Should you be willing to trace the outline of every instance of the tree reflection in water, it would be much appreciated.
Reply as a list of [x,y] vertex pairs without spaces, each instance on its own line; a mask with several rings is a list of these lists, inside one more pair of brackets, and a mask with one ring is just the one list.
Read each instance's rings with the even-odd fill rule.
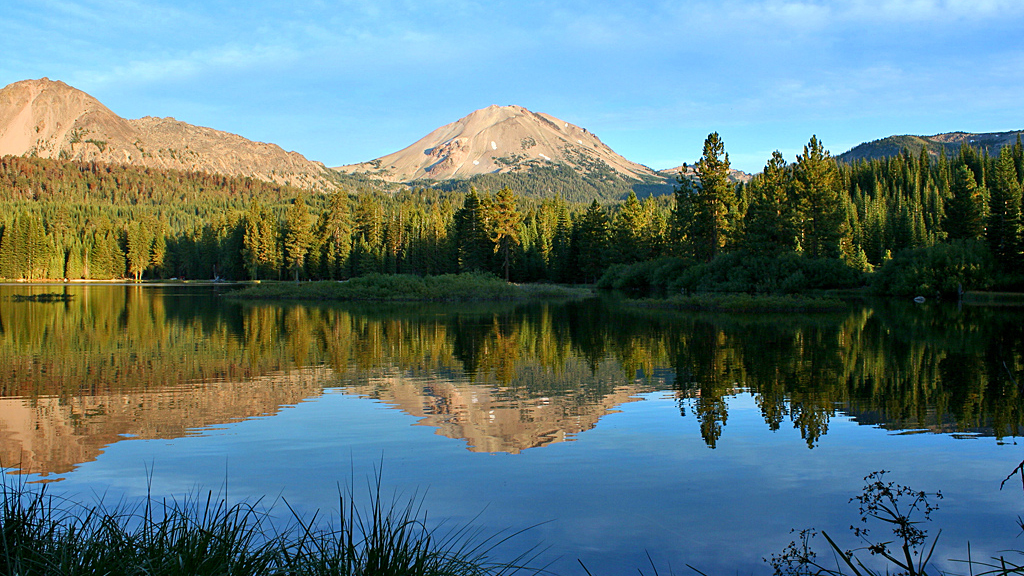
[[[0,291],[0,394],[7,399],[0,413],[8,445],[47,426],[65,427],[54,437],[110,439],[118,434],[180,434],[193,427],[262,415],[335,387],[380,399],[416,415],[445,434],[466,439],[471,449],[512,452],[570,438],[594,425],[605,413],[640,393],[666,389],[676,396],[681,413],[698,418],[704,443],[714,449],[727,435],[729,396],[751,393],[769,429],[778,430],[789,422],[812,449],[828,431],[830,418],[842,412],[863,423],[901,430],[1015,436],[1022,426],[1020,383],[1024,365],[1024,314],[1017,310],[883,302],[854,306],[846,313],[742,315],[654,311],[627,307],[608,300],[561,303],[446,305],[325,305],[242,303],[215,295],[210,288],[147,288],[136,286],[68,286],[72,299],[60,302],[15,301],[12,295],[54,290],[50,287],[15,286]],[[148,419],[130,411],[152,409],[145,396],[177,392],[205,397],[192,408],[169,412],[181,421],[145,433],[124,423]],[[238,388],[226,393],[225,382]]]

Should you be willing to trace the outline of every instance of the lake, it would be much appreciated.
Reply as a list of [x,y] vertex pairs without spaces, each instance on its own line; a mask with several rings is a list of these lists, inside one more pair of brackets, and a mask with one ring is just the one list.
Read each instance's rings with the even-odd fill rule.
[[[1018,381],[1024,372],[1024,312],[1020,309],[878,301],[831,313],[742,315],[635,309],[607,297],[569,303],[425,304],[307,304],[243,302],[224,297],[230,286],[50,285],[0,285],[0,461],[12,479],[47,483],[47,489],[89,503],[214,491],[235,500],[285,501],[301,513],[337,510],[339,494],[352,486],[361,499],[378,472],[387,498],[421,499],[431,522],[479,527],[486,534],[527,529],[496,552],[510,557],[534,545],[541,550],[535,563],[561,575],[582,574],[581,560],[594,575],[651,572],[649,553],[660,573],[690,573],[687,563],[709,574],[771,574],[762,558],[781,551],[794,537],[790,529],[823,528],[849,549],[859,545],[847,528],[859,521],[852,503],[870,472],[888,469],[887,479],[944,495],[930,529],[942,532],[933,564],[955,572],[967,571],[950,559],[988,556],[1021,545],[1016,522],[1024,507],[1019,477],[1000,490],[1000,483],[1024,458],[1017,439],[1024,423],[1024,400]],[[25,296],[57,292],[71,295],[64,301],[30,301]]]

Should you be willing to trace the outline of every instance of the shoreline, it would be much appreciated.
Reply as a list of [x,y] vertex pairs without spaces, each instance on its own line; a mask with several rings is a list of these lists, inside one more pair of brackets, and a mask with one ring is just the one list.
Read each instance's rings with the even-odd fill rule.
[[242,300],[387,302],[475,302],[586,298],[596,295],[592,288],[550,284],[514,284],[485,273],[464,273],[434,276],[372,274],[341,281],[308,281],[304,282],[276,281],[269,283],[252,283],[241,289],[230,292],[226,297]]

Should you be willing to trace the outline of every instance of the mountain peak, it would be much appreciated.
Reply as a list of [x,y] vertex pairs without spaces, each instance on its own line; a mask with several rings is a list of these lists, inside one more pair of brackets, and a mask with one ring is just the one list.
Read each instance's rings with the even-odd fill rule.
[[363,173],[393,181],[465,179],[479,174],[513,172],[547,164],[565,164],[585,173],[607,169],[627,178],[636,180],[655,175],[651,169],[627,160],[613,151],[591,132],[547,114],[533,112],[521,106],[513,105],[504,106],[490,105],[433,131],[407,148],[371,161],[337,168],[344,172]]
[[0,90],[0,155],[35,155],[46,157],[73,159],[84,153],[84,144],[76,151],[74,146],[82,142],[87,134],[108,134],[130,140],[136,135],[126,121],[112,112],[91,96],[60,81],[52,81],[45,77],[37,80],[25,80],[11,84]]
[[311,162],[296,152],[286,152],[276,145],[250,141],[238,135],[188,124],[171,118],[146,117],[129,121],[114,113],[92,96],[67,84],[45,78],[19,81],[0,89],[0,155],[35,156],[65,160],[93,161],[205,172],[257,178],[262,180],[316,189],[334,188],[322,164]]

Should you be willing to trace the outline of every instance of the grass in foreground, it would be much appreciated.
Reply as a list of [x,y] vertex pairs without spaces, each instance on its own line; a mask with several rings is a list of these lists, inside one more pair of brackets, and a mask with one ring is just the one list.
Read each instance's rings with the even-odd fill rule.
[[502,575],[523,571],[537,573],[520,565],[533,559],[531,550],[507,564],[491,560],[491,552],[517,533],[484,537],[477,531],[464,527],[441,532],[430,528],[420,502],[414,499],[404,504],[382,499],[379,482],[369,490],[373,501],[365,510],[355,507],[351,491],[342,497],[339,519],[320,528],[315,517],[305,522],[289,509],[292,521],[281,530],[272,521],[271,511],[257,504],[230,504],[212,496],[159,502],[151,498],[138,507],[85,506],[21,484],[2,483],[0,508],[0,573],[7,575],[183,575],[350,575],[469,576]]
[[372,274],[344,281],[292,282],[279,282],[253,285],[231,293],[231,297],[246,299],[366,301],[427,301],[450,302],[514,300],[521,299],[543,299],[584,297],[593,294],[589,289],[546,284],[531,284],[519,285],[506,282],[492,275],[481,273],[464,273],[455,275],[428,276]]

